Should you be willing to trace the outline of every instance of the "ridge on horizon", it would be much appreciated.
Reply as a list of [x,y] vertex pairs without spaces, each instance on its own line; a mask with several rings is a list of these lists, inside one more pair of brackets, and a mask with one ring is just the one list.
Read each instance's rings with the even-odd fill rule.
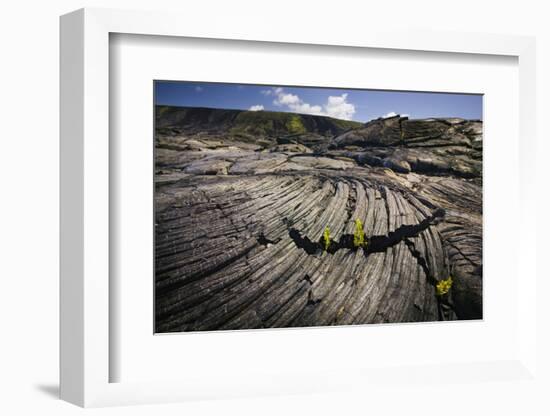
[[301,113],[297,112],[289,111],[259,110],[253,110],[233,108],[214,107],[202,106],[188,106],[164,104],[155,104],[155,107],[162,107],[184,109],[202,109],[206,110],[229,111],[239,112],[256,113],[288,114],[293,114],[306,117],[316,117],[353,123],[364,124],[377,120],[390,119],[396,118],[398,117],[410,120],[439,120],[458,119],[466,121],[479,122],[483,122],[483,119],[471,118],[467,118],[455,116],[437,117],[438,116],[430,117],[413,118],[407,115],[396,114],[388,117],[384,117],[382,116],[365,121],[359,120],[349,120],[318,114]]

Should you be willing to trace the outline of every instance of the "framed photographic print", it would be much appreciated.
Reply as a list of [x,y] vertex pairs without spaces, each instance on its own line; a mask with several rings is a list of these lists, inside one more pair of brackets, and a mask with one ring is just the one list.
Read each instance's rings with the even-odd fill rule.
[[463,319],[482,319],[482,95],[214,83],[155,81],[155,332],[275,328],[383,323],[424,322]]
[[[404,386],[439,383],[450,378],[470,382],[532,379],[536,341],[533,252],[524,244],[533,238],[535,218],[526,214],[532,184],[527,173],[534,147],[534,41],[529,38],[475,34],[432,33],[350,28],[330,37],[321,30],[303,34],[297,29],[281,33],[275,26],[251,27],[246,36],[235,34],[229,21],[210,29],[172,14],[86,9],[61,17],[61,397],[83,407],[276,394],[376,389],[399,380]],[[508,218],[522,223],[510,228]]]

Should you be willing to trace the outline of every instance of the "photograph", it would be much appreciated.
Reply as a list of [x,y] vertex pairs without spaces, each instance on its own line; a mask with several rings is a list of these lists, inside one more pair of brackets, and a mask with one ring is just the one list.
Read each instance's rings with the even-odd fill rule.
[[409,323],[483,319],[482,237],[483,229],[483,94],[456,92],[404,91],[369,89],[154,80],[154,276],[154,333]]

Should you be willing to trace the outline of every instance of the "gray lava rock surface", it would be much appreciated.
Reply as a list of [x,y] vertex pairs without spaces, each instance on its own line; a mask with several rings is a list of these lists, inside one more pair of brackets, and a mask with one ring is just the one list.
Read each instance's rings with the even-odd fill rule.
[[[236,113],[228,110],[212,110],[208,112],[185,110],[193,116],[179,114],[177,108],[157,108],[155,199],[155,311],[157,332],[409,322],[482,318],[482,122],[457,119],[410,120],[403,117],[380,119],[361,125],[341,125],[324,117],[308,116],[299,134],[277,127],[252,134],[257,119],[240,116],[252,125],[239,124],[238,132],[234,131]],[[367,246],[358,248],[351,244],[357,220],[362,222]],[[452,290],[438,297],[435,285],[452,275]],[[326,226],[330,231],[331,249],[323,249],[322,237]],[[263,112],[262,123],[269,119],[270,112]],[[275,120],[285,120],[276,113]]]

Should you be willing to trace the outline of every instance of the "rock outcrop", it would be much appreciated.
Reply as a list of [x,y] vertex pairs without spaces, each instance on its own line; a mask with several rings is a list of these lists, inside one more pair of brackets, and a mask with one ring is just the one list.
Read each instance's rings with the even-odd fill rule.
[[471,121],[460,119],[440,119],[410,120],[404,117],[396,116],[391,118],[375,120],[358,129],[353,129],[332,139],[329,146],[330,149],[349,149],[348,156],[355,158],[360,163],[364,163],[374,166],[385,166],[401,173],[416,172],[430,174],[448,175],[481,180],[482,168],[482,125],[480,121]]
[[[296,134],[276,129],[260,133],[256,141],[233,134],[227,110],[212,110],[205,127],[195,122],[187,124],[172,115],[177,110],[163,110],[158,114],[156,143],[155,250],[156,332],[408,322],[482,318],[482,122],[457,119],[410,120],[399,116],[330,132],[309,128]],[[353,245],[359,219],[364,235],[365,245]],[[442,294],[437,285],[452,278],[451,290]],[[269,120],[270,112],[263,112],[262,121]],[[312,127],[323,124],[313,116]]]

